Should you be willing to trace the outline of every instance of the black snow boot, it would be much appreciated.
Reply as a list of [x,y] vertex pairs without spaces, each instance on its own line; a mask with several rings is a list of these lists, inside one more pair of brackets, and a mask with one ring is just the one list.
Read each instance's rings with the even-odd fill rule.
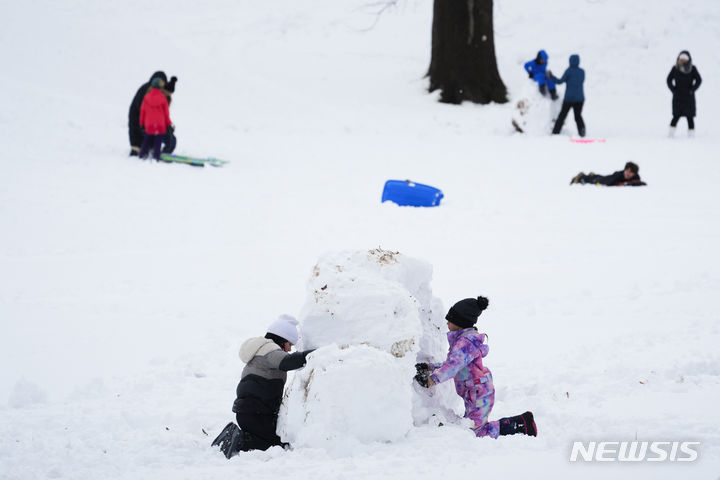
[[553,90],[549,90],[550,95],[552,100],[556,100],[559,98],[557,94],[556,89],[551,89]]
[[222,444],[225,440],[229,439],[234,429],[238,428],[233,422],[229,422],[224,428],[221,432],[215,439],[210,446],[217,446]]
[[243,440],[246,433],[238,428],[236,428],[232,433],[230,440],[224,446],[220,447],[227,459],[229,459],[238,453],[239,451],[244,450],[243,445]]
[[229,459],[237,453],[241,448],[242,435],[243,433],[237,425],[233,422],[229,423],[212,443],[211,446],[219,446],[224,455]]
[[571,185],[574,184],[581,183],[581,179],[586,175],[582,172],[581,172],[572,178],[570,183]]
[[537,430],[532,412],[528,411],[520,415],[507,418],[503,418],[499,420],[500,426],[500,436],[518,434],[516,433],[523,434],[530,436],[537,436]]

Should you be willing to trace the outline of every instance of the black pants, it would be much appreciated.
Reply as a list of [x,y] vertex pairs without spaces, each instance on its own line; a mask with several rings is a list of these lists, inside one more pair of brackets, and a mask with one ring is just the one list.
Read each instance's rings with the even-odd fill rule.
[[242,450],[266,450],[271,447],[277,445],[284,445],[280,438],[276,433],[277,419],[277,415],[263,415],[257,414],[253,415],[243,414],[236,414],[237,423],[242,431],[246,433],[244,445],[241,446]]
[[142,142],[141,148],[139,154],[139,158],[147,158],[151,145],[153,150],[152,157],[157,160],[161,159],[160,158],[160,152],[164,135],[165,134],[157,135],[152,135],[146,134]]
[[577,125],[579,136],[585,136],[585,125],[581,114],[584,102],[563,102],[562,107],[553,129],[552,134],[559,134],[565,121],[570,109],[573,109],[575,121]]
[[[690,116],[685,116],[687,120],[689,130],[690,129],[694,129],[694,117]],[[678,116],[674,115],[672,118],[670,126],[675,127],[676,127],[678,122],[681,117],[682,116],[676,115]]]
[[594,174],[591,174],[587,175],[583,175],[578,179],[578,183],[583,184],[590,184],[603,183],[599,181],[603,178],[602,177],[601,175]]
[[[142,129],[137,122],[130,122],[129,127],[129,138],[131,147],[140,150],[144,137]],[[163,136],[162,141],[163,145],[162,149],[162,153],[171,154],[174,150],[177,144],[177,140],[174,134],[174,130],[171,125]]]

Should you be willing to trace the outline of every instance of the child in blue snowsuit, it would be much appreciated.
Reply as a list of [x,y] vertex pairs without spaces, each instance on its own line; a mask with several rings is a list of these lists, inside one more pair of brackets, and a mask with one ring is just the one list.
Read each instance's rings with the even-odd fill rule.
[[488,299],[482,296],[476,299],[470,298],[459,301],[451,308],[446,316],[449,331],[447,335],[450,347],[446,361],[442,363],[420,363],[416,365],[418,373],[415,378],[421,386],[428,388],[452,378],[455,384],[456,392],[463,398],[465,406],[465,417],[471,419],[475,424],[474,431],[476,436],[496,438],[501,435],[509,435],[519,433],[536,437],[537,433],[532,412],[526,412],[521,415],[488,422],[489,415],[493,407],[495,391],[491,371],[483,365],[482,358],[489,354],[489,347],[485,343],[486,335],[479,333],[474,326],[479,316],[488,306]]
[[535,59],[529,61],[524,64],[524,68],[529,75],[529,77],[538,83],[540,93],[545,96],[548,90],[553,101],[558,98],[555,83],[551,76],[546,75],[548,56],[544,50],[540,50]]

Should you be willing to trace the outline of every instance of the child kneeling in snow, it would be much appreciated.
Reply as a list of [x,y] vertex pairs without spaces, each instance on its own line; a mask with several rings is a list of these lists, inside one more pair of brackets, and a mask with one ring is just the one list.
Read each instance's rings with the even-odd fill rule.
[[488,355],[489,347],[485,343],[486,335],[478,332],[474,326],[479,316],[488,306],[488,299],[483,296],[476,299],[468,298],[458,302],[451,308],[446,316],[449,331],[447,335],[450,347],[446,361],[442,363],[417,363],[418,374],[414,377],[421,386],[428,388],[452,378],[454,379],[456,391],[464,400],[465,408],[465,417],[471,419],[476,424],[473,429],[478,437],[488,436],[495,438],[501,435],[509,435],[520,433],[536,437],[537,433],[532,412],[526,412],[521,415],[501,419],[497,421],[488,421],[488,417],[493,407],[495,393],[491,372],[483,365],[482,358]]
[[290,354],[291,347],[298,342],[297,319],[288,315],[282,315],[268,327],[266,336],[248,339],[241,346],[239,356],[246,365],[242,372],[241,379],[237,387],[237,396],[232,409],[236,415],[237,425],[230,422],[211,445],[219,445],[226,457],[230,458],[239,451],[264,450],[276,445],[285,446],[276,432],[277,419],[288,371],[302,368],[306,363],[306,358],[314,349]]

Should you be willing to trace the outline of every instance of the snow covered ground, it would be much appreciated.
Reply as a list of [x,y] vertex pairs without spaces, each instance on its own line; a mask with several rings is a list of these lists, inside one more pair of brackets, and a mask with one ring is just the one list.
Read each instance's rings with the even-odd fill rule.
[[[717,302],[720,285],[718,163],[720,3],[616,0],[495,1],[495,39],[500,73],[512,96],[509,105],[443,105],[426,93],[432,1],[403,0],[376,19],[379,6],[363,0],[178,1],[167,4],[127,1],[1,2],[0,137],[5,148],[0,179],[0,479],[191,479],[221,476],[317,478],[424,478],[486,476],[554,478],[718,478],[720,474],[720,359]],[[381,247],[424,260],[433,266],[432,291],[448,307],[458,299],[483,294],[492,302],[478,326],[489,335],[491,350],[486,360],[498,387],[494,418],[534,410],[539,438],[475,439],[468,430],[455,426],[415,428],[402,440],[333,450],[309,447],[243,454],[228,461],[208,444],[228,420],[241,365],[236,352],[243,339],[260,334],[277,313],[299,313],[315,263],[328,252]],[[521,65],[541,48],[548,50],[552,72],[563,73],[569,54],[579,53],[587,74],[585,116],[589,136],[608,142],[581,146],[567,141],[575,129],[571,119],[561,137],[513,134],[514,103],[531,90]],[[136,89],[158,68],[179,78],[171,112],[179,140],[178,153],[214,155],[232,162],[220,169],[148,163],[127,157],[127,109]],[[574,440],[635,440],[700,442],[700,457],[695,463],[569,463]],[[689,141],[683,119],[676,140],[666,138],[671,102],[664,78],[681,49],[689,49],[705,81],[698,92],[697,137]],[[446,195],[439,209],[414,209],[379,203],[384,180],[408,178],[440,187]],[[617,189],[567,185],[577,171],[613,172],[630,159],[638,164],[647,188]]]

